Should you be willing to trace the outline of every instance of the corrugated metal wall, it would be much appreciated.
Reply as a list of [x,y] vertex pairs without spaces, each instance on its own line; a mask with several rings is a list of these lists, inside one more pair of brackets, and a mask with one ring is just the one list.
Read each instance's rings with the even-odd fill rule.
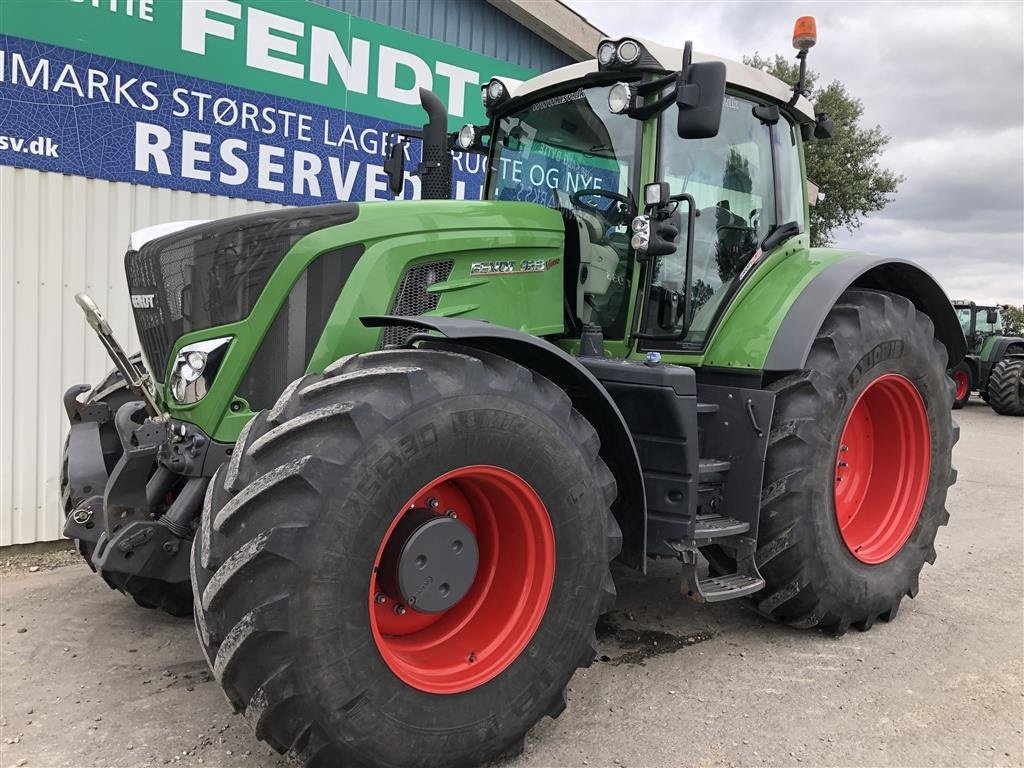
[[131,232],[146,226],[176,220],[218,218],[275,206],[267,204],[2,166],[0,170],[0,545],[59,539],[58,462],[67,427],[60,396],[71,384],[95,382],[112,366],[72,297],[84,289],[100,304],[119,339],[136,351],[137,347],[123,268],[123,255]]
[[[574,63],[572,58],[502,12],[482,0],[312,0],[325,6],[466,49],[542,72]],[[493,73],[481,73],[484,78]]]

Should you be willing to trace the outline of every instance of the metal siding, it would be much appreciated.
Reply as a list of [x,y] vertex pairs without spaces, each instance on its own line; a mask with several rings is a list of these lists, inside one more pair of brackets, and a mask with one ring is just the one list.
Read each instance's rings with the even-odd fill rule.
[[[548,71],[575,62],[572,58],[499,10],[482,0],[309,0],[333,9],[354,15],[541,72]],[[491,73],[480,73],[485,79]]]
[[185,219],[218,218],[276,206],[270,204],[1,166],[0,171],[0,545],[52,540],[60,538],[58,463],[68,424],[60,402],[63,392],[72,384],[96,382],[112,366],[72,297],[83,289],[97,300],[118,337],[133,351],[138,349],[123,268],[123,256],[131,231],[154,224]]

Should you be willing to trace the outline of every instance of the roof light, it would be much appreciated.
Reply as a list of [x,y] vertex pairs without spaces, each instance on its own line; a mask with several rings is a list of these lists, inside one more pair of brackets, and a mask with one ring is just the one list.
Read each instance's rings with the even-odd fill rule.
[[601,66],[608,66],[615,60],[616,48],[615,44],[609,41],[605,41],[598,47],[597,57],[598,61]]
[[496,102],[504,96],[505,92],[505,87],[498,79],[492,79],[489,84],[487,90],[487,96],[489,100]]
[[619,44],[616,52],[618,58],[622,64],[629,65],[634,63],[640,58],[641,50],[639,43],[633,40],[627,39]]
[[625,83],[619,82],[612,86],[608,93],[608,102],[609,110],[614,114],[621,114],[627,112],[631,105],[633,95],[631,87]]
[[804,16],[797,19],[794,26],[793,39],[793,45],[795,49],[805,52],[815,45],[816,41],[816,24],[814,16]]

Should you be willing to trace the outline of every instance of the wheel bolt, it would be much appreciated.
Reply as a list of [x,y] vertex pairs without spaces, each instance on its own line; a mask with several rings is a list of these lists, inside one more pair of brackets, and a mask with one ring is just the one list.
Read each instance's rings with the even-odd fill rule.
[[432,497],[427,500],[428,506],[432,509],[436,509],[439,505],[438,499]]
[[414,604],[415,604],[415,596],[411,596],[408,598],[408,602],[410,606]]
[[848,463],[843,461],[840,461],[838,465],[841,469],[842,468],[848,467]]
[[849,450],[848,445],[843,444],[843,445],[840,446],[840,451],[845,452]]
[[396,604],[394,610],[396,614],[400,616],[406,614],[406,607],[400,604]]
[[452,519],[457,519],[457,513],[453,510],[449,509],[446,513],[447,517],[451,518]]
[[378,604],[384,604],[387,600],[386,596],[382,593],[377,593],[375,596],[375,602]]

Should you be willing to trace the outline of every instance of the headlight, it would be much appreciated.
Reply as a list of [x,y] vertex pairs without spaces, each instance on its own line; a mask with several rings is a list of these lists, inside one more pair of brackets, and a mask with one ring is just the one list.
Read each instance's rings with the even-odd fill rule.
[[620,114],[624,113],[629,109],[632,99],[632,90],[629,85],[620,82],[612,86],[608,93],[608,102],[609,110],[614,114]]
[[191,404],[199,401],[208,393],[232,337],[225,337],[186,345],[177,353],[170,381],[170,390],[174,400],[181,404]]
[[503,97],[505,90],[504,85],[498,80],[492,80],[489,85],[487,91],[488,98],[492,101],[497,101]]
[[597,55],[598,61],[601,66],[607,66],[614,62],[616,50],[615,44],[611,42],[604,42],[599,47]]
[[460,130],[457,139],[457,143],[460,148],[464,150],[468,150],[473,147],[477,140],[477,132],[475,126],[466,123]]

